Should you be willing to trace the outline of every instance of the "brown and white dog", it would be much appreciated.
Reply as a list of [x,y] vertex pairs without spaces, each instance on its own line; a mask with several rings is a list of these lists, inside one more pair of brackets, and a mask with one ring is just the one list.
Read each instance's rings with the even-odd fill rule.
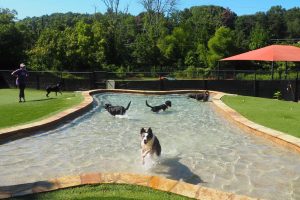
[[151,128],[150,126],[146,132],[146,128],[142,128],[140,132],[141,138],[141,148],[142,164],[146,163],[145,162],[145,157],[149,154],[152,158],[154,154],[155,155],[160,156],[161,152],[161,147],[160,143],[158,139],[153,133]]

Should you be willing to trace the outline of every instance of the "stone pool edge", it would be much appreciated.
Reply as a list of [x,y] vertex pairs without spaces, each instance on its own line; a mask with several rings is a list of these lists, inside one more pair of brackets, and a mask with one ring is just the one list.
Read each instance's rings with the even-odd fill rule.
[[216,92],[216,93],[212,98],[213,105],[214,105],[217,111],[221,114],[227,119],[233,122],[243,129],[244,130],[249,133],[249,132],[256,135],[267,139],[277,144],[285,147],[292,150],[296,151],[300,153],[300,139],[291,135],[289,135],[285,133],[257,124],[249,120],[233,109],[225,104],[221,99],[223,96],[227,95],[231,95],[233,94],[229,94],[220,92]]
[[235,193],[226,192],[204,187],[199,185],[195,185],[187,183],[180,181],[173,180],[158,176],[144,175],[128,173],[85,173],[83,174],[70,176],[66,176],[48,180],[31,183],[17,185],[11,186],[0,187],[0,199],[16,197],[38,193],[47,192],[60,189],[73,187],[86,185],[105,184],[125,184],[145,186],[153,189],[162,191],[169,192],[191,198],[202,200],[252,200],[257,199],[246,196],[234,194]]

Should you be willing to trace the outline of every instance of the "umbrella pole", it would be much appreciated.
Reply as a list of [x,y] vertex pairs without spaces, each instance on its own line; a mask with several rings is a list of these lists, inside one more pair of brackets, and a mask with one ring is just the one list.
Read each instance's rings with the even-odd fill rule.
[[287,60],[285,63],[285,81],[287,78]]
[[271,79],[273,80],[274,76],[274,62],[272,61],[271,75]]

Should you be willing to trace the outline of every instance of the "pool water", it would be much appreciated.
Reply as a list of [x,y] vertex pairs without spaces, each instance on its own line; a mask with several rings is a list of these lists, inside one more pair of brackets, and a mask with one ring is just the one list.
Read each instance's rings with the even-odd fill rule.
[[[94,95],[95,102],[94,107],[90,112],[55,129],[0,145],[0,186],[24,183],[87,172],[127,172],[158,175],[172,179],[181,180],[191,183],[248,196],[269,199],[300,199],[300,153],[290,151],[262,138],[246,133],[224,119],[215,112],[211,102],[199,102],[193,99],[189,99],[184,95],[145,95],[105,93]],[[154,166],[142,165],[140,153],[140,131],[141,127],[151,127],[154,133],[158,138],[162,147],[162,156]],[[102,106],[106,103],[126,106],[130,100],[132,103],[125,116],[112,117]],[[172,107],[164,112],[154,113],[145,104],[146,99],[150,105],[159,105],[168,100],[172,100]]]

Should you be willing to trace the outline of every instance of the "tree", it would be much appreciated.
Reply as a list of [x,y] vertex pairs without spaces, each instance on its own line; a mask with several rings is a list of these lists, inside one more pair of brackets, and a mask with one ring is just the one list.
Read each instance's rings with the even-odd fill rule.
[[171,35],[167,35],[166,37],[159,40],[158,41],[158,45],[157,45],[160,50],[165,58],[169,60],[169,65],[171,65],[171,63],[178,63],[178,60],[184,60],[184,59],[189,48],[189,43],[188,36],[185,31],[181,28],[175,28],[172,33]]
[[272,38],[277,39],[281,39],[285,37],[286,29],[286,25],[284,20],[284,16],[286,12],[287,11],[280,6],[272,6],[268,12],[267,10],[267,15],[269,31],[271,35]]
[[287,37],[290,38],[299,38],[300,36],[300,8],[293,8],[287,11],[285,16],[285,20],[287,27]]
[[22,33],[18,30],[16,26],[14,21],[17,14],[18,13],[14,10],[4,9],[0,8],[0,67],[8,69],[7,68],[11,69],[16,67],[21,62],[26,62],[22,59],[24,58],[23,39]]
[[228,28],[224,27],[220,27],[216,32],[214,36],[210,39],[208,43],[209,53],[209,57],[210,67],[213,68],[216,66],[216,62],[222,58],[230,55],[235,51],[234,34],[232,30]]
[[264,30],[261,26],[257,24],[253,30],[251,32],[250,36],[250,40],[249,49],[253,50],[256,49],[266,46],[268,44],[269,34],[266,30]]
[[28,53],[29,58],[29,63],[32,69],[39,70],[60,70],[62,67],[62,63],[63,57],[62,53],[64,53],[64,51],[59,51],[64,48],[62,48],[58,46],[59,43],[63,44],[67,44],[63,42],[59,42],[59,40],[62,40],[62,36],[61,32],[53,29],[44,29],[41,34],[39,38],[34,47]]

